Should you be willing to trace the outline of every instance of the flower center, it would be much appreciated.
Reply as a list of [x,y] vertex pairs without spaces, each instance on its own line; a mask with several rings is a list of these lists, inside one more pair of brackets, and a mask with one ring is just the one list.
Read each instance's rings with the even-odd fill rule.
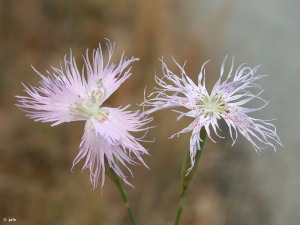
[[101,105],[103,101],[105,94],[105,89],[102,87],[101,82],[100,80],[98,83],[97,81],[97,89],[90,91],[87,95],[87,97],[83,98],[80,96],[79,95],[80,100],[76,103],[70,107],[72,112],[77,116],[80,116],[88,118],[98,113],[99,108]]
[[204,117],[205,116],[213,116],[219,119],[221,118],[220,115],[228,112],[227,104],[226,103],[222,97],[221,94],[216,94],[218,95],[208,96],[204,96],[199,99],[198,100],[196,104],[199,109],[203,110]]

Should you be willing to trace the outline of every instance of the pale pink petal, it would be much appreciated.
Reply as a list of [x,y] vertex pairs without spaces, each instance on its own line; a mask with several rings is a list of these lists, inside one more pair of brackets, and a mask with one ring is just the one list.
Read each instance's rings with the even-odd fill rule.
[[86,120],[86,118],[80,115],[73,113],[70,107],[79,101],[80,103],[85,96],[86,82],[79,72],[75,63],[72,53],[68,62],[65,56],[64,63],[64,68],[59,69],[53,67],[52,74],[47,70],[48,76],[43,75],[35,69],[34,70],[41,78],[40,85],[39,87],[27,86],[23,85],[28,96],[15,96],[18,98],[18,102],[17,106],[27,113],[27,116],[37,121],[48,122],[54,122],[53,125],[59,124],[63,122],[67,122],[81,120]]
[[88,120],[85,125],[84,134],[80,146],[80,151],[73,163],[73,167],[82,160],[84,160],[84,164],[82,170],[89,169],[90,173],[90,180],[95,189],[98,184],[100,177],[101,183],[101,187],[103,187],[105,179],[105,156],[107,159],[107,161],[110,167],[113,168],[116,173],[126,184],[131,185],[127,180],[126,176],[123,173],[115,159],[126,161],[132,164],[132,160],[124,152],[120,145],[111,145],[105,138],[100,136],[96,134],[94,125],[92,121]]
[[90,171],[90,175],[91,183],[96,187],[98,183],[99,177],[101,177],[101,186],[103,186],[105,177],[104,175],[105,171],[104,158],[106,158],[109,165],[115,172],[126,184],[131,185],[118,165],[121,165],[127,169],[131,175],[131,171],[128,167],[128,164],[136,164],[139,162],[147,167],[141,156],[148,153],[147,150],[138,142],[143,140],[144,134],[139,138],[133,137],[131,133],[147,131],[150,127],[143,127],[153,119],[143,117],[137,112],[126,111],[126,107],[122,109],[104,107],[99,109],[99,113],[89,119],[86,123],[85,130],[80,147],[80,152],[74,161],[73,166],[81,160],[85,158],[85,162],[83,168],[84,169],[88,168]]
[[258,142],[271,147],[276,151],[275,145],[271,143],[274,141],[281,145],[282,145],[281,141],[276,133],[276,129],[275,126],[267,121],[259,119],[255,119],[246,115],[242,107],[234,106],[230,107],[230,111],[227,115],[223,117],[227,124],[234,129],[239,131],[254,147],[257,153],[266,147],[261,147],[256,143]]
[[92,61],[89,60],[88,50],[86,53],[86,57],[84,57],[85,64],[87,71],[88,82],[89,90],[94,90],[101,86],[104,89],[105,93],[103,100],[104,101],[114,92],[116,91],[123,82],[131,76],[130,71],[131,67],[129,67],[131,63],[139,59],[133,57],[129,60],[124,57],[124,52],[118,64],[115,64],[111,62],[114,49],[115,45],[109,41],[107,42],[108,52],[108,58],[106,62],[105,62],[101,46],[99,44],[99,47],[93,51]]

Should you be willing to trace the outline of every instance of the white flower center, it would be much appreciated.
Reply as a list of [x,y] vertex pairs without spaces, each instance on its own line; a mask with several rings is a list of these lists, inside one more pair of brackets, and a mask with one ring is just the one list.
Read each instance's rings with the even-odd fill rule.
[[99,108],[103,102],[103,101],[105,94],[105,90],[102,86],[102,84],[100,80],[98,83],[97,81],[97,89],[90,91],[87,95],[87,97],[83,98],[79,96],[80,100],[76,103],[70,107],[72,112],[77,116],[80,116],[88,118],[98,113]]
[[199,109],[203,110],[203,114],[206,116],[213,116],[218,119],[222,118],[219,116],[228,112],[227,104],[226,103],[222,97],[221,94],[216,94],[218,95],[208,96],[204,96],[199,99],[198,99],[196,104]]

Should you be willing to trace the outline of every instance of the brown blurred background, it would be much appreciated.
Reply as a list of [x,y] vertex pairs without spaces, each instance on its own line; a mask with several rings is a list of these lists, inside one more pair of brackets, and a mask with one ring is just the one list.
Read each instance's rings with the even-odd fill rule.
[[[279,148],[277,154],[267,150],[259,158],[249,143],[242,138],[233,148],[226,128],[222,129],[225,140],[218,139],[217,145],[208,140],[198,172],[191,185],[181,223],[187,225],[211,224],[216,225],[261,225],[299,224],[299,155],[297,141],[299,134],[299,75],[300,5],[298,1],[244,1],[222,0],[217,1],[175,0],[147,1],[129,0],[85,0],[0,0],[0,203],[0,225],[5,224],[3,218],[17,218],[16,224],[27,225],[51,225],[55,224],[72,225],[122,225],[130,224],[119,193],[113,183],[107,177],[101,197],[100,188],[94,190],[90,184],[88,171],[81,172],[81,165],[76,166],[73,174],[70,169],[77,152],[83,130],[83,123],[78,122],[51,127],[47,124],[37,123],[28,119],[15,105],[15,95],[23,95],[21,83],[37,85],[39,77],[34,73],[30,65],[43,72],[52,65],[56,67],[71,48],[79,64],[86,49],[94,49],[107,38],[117,43],[114,55],[117,60],[124,49],[128,57],[134,56],[141,59],[132,66],[133,75],[105,104],[112,107],[130,104],[132,110],[138,109],[137,103],[142,103],[145,85],[149,93],[154,85],[154,73],[161,75],[161,66],[158,59],[162,57],[175,69],[171,56],[175,57],[181,64],[187,59],[186,70],[195,81],[203,61],[213,59],[207,68],[207,80],[209,88],[217,78],[221,62],[226,54],[235,55],[238,63],[249,62],[251,66],[262,64],[261,73],[271,75],[260,82],[266,87],[265,99],[273,99],[268,107],[257,115],[262,118],[278,118],[275,122],[285,147]],[[189,134],[173,139],[167,138],[191,122],[185,119],[175,124],[176,114],[168,110],[155,113],[153,125],[158,126],[149,132],[148,139],[155,138],[156,142],[145,144],[152,156],[144,158],[151,169],[147,170],[141,166],[131,167],[135,177],[130,179],[135,188],[127,188],[131,204],[141,225],[173,225],[180,188],[180,169],[189,144]]]

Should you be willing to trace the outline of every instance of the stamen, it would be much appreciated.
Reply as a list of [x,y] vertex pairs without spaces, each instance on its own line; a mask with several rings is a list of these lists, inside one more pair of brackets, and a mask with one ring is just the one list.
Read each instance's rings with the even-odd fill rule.
[[203,110],[203,114],[206,116],[213,116],[220,120],[221,116],[219,115],[228,113],[228,108],[226,103],[220,93],[212,96],[204,96],[197,99],[196,104],[199,109]]
[[98,113],[98,110],[102,103],[105,95],[105,91],[103,87],[102,89],[100,82],[99,85],[100,88],[95,90],[90,91],[87,98],[83,99],[79,98],[81,99],[76,103],[74,104],[70,107],[70,111],[74,113],[77,116],[81,116],[87,118],[88,118],[92,116],[97,113]]

